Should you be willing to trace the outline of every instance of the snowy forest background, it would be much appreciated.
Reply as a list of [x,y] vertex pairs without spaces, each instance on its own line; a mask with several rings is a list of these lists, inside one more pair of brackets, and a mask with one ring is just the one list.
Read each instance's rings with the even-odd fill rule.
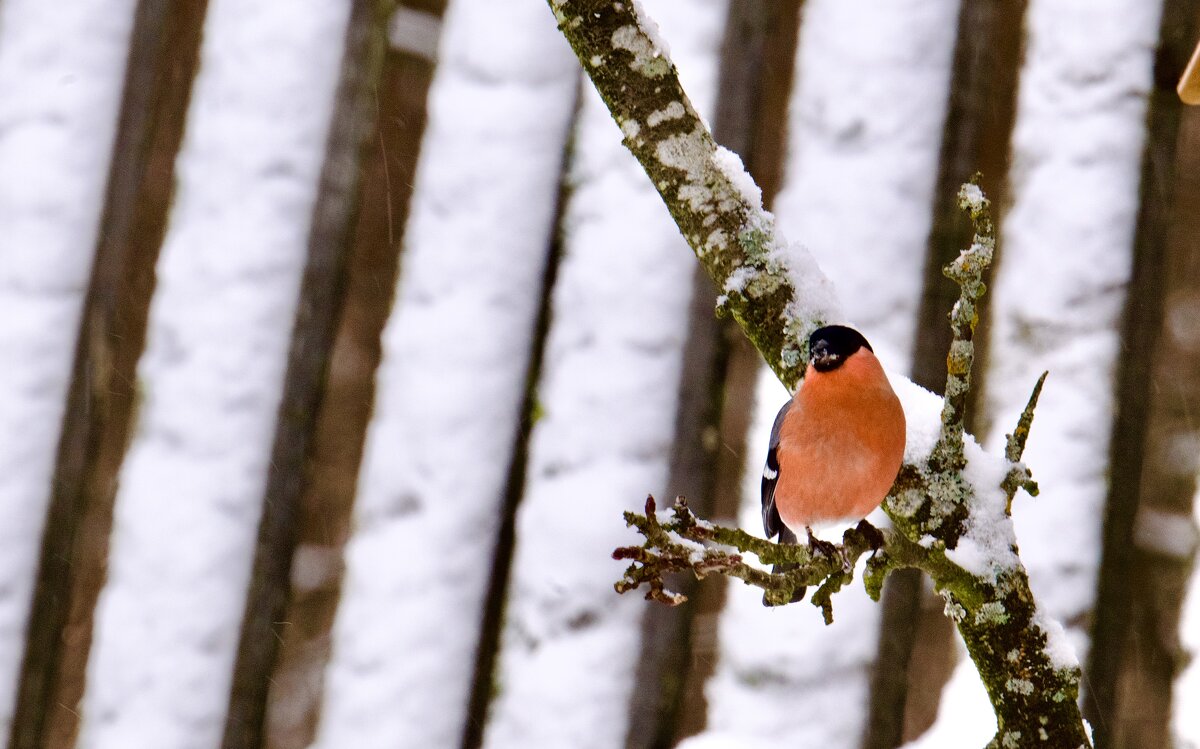
[[[808,604],[765,610],[756,591],[718,579],[688,585],[692,601],[675,610],[612,592],[623,567],[609,553],[635,538],[620,517],[646,497],[685,494],[704,515],[759,530],[757,483],[771,417],[787,394],[729,322],[713,316],[714,294],[540,0],[0,0],[0,732],[11,748],[513,748],[978,747],[995,732],[991,709],[937,598],[918,574],[894,574],[879,605],[856,587],[840,594],[830,628]],[[942,385],[953,285],[938,270],[970,237],[952,202],[956,187],[978,169],[1000,215],[999,258],[982,323],[983,383],[970,418],[981,442],[1002,445],[1039,374],[1050,371],[1025,457],[1043,493],[1014,507],[1021,552],[1042,607],[1065,625],[1084,665],[1084,710],[1103,746],[1200,748],[1200,668],[1187,662],[1200,645],[1200,583],[1192,575],[1200,430],[1200,110],[1181,107],[1173,88],[1200,32],[1197,0],[641,0],[667,40],[686,87],[723,144],[740,153],[787,235],[811,249],[884,363],[936,391]]]

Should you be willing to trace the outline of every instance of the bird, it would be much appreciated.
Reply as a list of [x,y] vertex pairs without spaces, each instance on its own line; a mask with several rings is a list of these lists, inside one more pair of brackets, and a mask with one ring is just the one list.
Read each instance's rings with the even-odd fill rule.
[[[799,389],[780,409],[773,424],[761,487],[763,525],[768,540],[778,535],[780,543],[798,543],[798,533],[806,532],[810,548],[832,557],[836,547],[813,536],[813,526],[863,519],[885,499],[902,465],[905,446],[906,424],[903,408],[869,342],[857,330],[840,324],[818,328],[809,337],[809,366]],[[799,587],[792,601],[800,600],[805,591]],[[881,539],[877,530],[867,525],[876,540]]]

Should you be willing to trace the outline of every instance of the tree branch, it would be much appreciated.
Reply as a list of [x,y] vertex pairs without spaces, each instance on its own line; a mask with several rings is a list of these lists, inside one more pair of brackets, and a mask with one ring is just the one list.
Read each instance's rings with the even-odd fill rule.
[[718,308],[733,315],[782,381],[791,389],[799,382],[807,361],[807,335],[823,324],[842,318],[832,286],[807,251],[798,246],[789,247],[775,229],[774,217],[762,208],[760,191],[742,167],[740,158],[717,144],[680,85],[676,70],[655,30],[649,33],[635,13],[634,3],[593,0],[549,0],[560,26],[623,133],[623,142],[646,171],[692,249],[722,294]]
[[[875,597],[889,569],[918,566],[931,576],[978,669],[996,713],[998,730],[989,747],[1037,746],[1074,748],[1089,745],[1077,706],[1079,667],[1057,624],[1040,616],[1019,557],[1009,511],[1017,488],[1036,490],[1028,470],[1019,461],[1041,382],[1020,420],[1005,456],[989,455],[963,433],[965,395],[969,391],[978,300],[986,290],[981,277],[993,258],[994,232],[983,192],[973,183],[960,191],[960,203],[975,222],[976,240],[944,271],[962,290],[951,317],[953,340],[948,357],[947,397],[942,400],[897,377],[894,381],[906,405],[910,436],[903,467],[883,507],[895,525],[866,564],[865,585]],[[793,389],[803,375],[808,333],[821,325],[842,319],[830,284],[804,249],[786,245],[736,156],[718,147],[688,99],[652,22],[637,15],[637,4],[604,0],[548,0],[560,26],[624,135],[624,143],[644,167],[697,257],[721,290],[717,308],[731,313],[785,384]],[[741,531],[706,524],[678,501],[669,520],[658,518],[652,498],[643,515],[628,512],[625,519],[647,539],[643,545],[619,548],[613,556],[633,562],[616,588],[621,593],[647,584],[648,598],[675,605],[683,599],[665,588],[662,574],[690,569],[699,576],[723,573],[765,590],[768,600],[787,601],[798,585],[820,585],[813,601],[831,621],[831,595],[851,580],[855,562],[876,544],[860,528],[848,532],[834,555],[811,554],[806,546],[779,546]],[[763,564],[794,562],[798,567],[776,575],[743,562],[742,553],[755,554]]]

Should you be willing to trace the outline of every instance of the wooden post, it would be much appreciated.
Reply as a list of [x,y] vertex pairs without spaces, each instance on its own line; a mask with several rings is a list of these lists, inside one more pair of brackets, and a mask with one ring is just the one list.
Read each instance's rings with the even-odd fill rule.
[[[342,549],[349,535],[361,457],[375,393],[374,374],[380,360],[380,335],[391,311],[401,246],[425,123],[426,95],[434,72],[436,36],[425,33],[422,46],[391,47],[385,52],[375,97],[376,121],[362,168],[361,190],[342,317],[334,343],[325,394],[317,415],[296,532],[296,548],[314,564],[323,566],[326,574],[291,587],[277,659],[270,677],[264,744],[269,749],[304,749],[314,741],[322,701],[324,670],[330,656],[331,633],[341,591]],[[410,0],[401,6],[391,23],[420,18],[425,28],[440,19],[445,0]]]

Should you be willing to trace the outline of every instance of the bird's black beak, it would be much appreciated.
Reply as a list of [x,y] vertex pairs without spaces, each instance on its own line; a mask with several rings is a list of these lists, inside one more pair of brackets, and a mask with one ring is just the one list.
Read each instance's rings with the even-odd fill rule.
[[810,359],[811,363],[817,371],[824,372],[829,371],[836,368],[840,360],[840,356],[832,351],[830,343],[824,339],[818,339],[813,345],[810,354]]

